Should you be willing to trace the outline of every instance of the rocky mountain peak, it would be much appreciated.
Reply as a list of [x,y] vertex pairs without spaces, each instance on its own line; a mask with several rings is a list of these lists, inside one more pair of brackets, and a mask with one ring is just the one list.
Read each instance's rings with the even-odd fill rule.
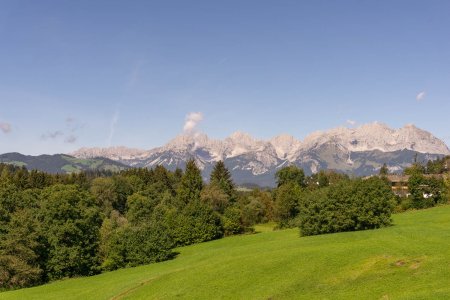
[[245,132],[239,131],[237,131],[233,133],[225,140],[231,141],[236,143],[245,144],[253,144],[257,142],[258,141],[249,134]]
[[414,155],[419,154],[426,160],[450,154],[448,147],[440,140],[427,131],[420,129],[413,125],[407,125],[398,129],[393,129],[383,123],[376,122],[352,128],[340,127],[324,131],[318,131],[311,134],[301,141],[288,134],[278,135],[267,141],[256,139],[247,133],[237,131],[223,140],[210,139],[206,134],[198,133],[192,133],[179,135],[163,146],[147,151],[123,147],[101,148],[83,148],[73,153],[74,156],[86,158],[103,156],[132,166],[151,167],[158,165],[163,165],[171,169],[178,167],[182,168],[188,159],[195,158],[207,177],[215,162],[222,160],[226,163],[232,173],[244,180],[253,176],[258,176],[273,183],[273,174],[281,167],[288,164],[293,164],[305,169],[305,172],[316,172],[321,169],[333,169],[360,175],[364,175],[376,173],[378,167],[387,162],[391,169],[400,170],[413,161]]
[[291,135],[286,134],[282,134],[272,138],[269,142],[274,148],[278,157],[283,159],[289,159],[291,155],[295,153],[301,146],[302,145],[300,141],[296,139]]
[[259,151],[264,148],[265,142],[256,139],[247,133],[241,132],[242,131],[237,131],[224,140],[226,156],[230,156],[232,157],[236,156],[252,151]]

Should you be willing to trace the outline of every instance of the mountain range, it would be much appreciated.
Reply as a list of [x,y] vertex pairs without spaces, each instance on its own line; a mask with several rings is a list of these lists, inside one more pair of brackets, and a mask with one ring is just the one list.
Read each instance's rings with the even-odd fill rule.
[[428,132],[410,124],[398,129],[394,129],[382,123],[376,122],[353,128],[341,127],[325,131],[318,131],[311,134],[301,141],[290,135],[285,134],[277,136],[269,140],[260,140],[242,132],[236,132],[223,140],[212,139],[200,132],[179,135],[163,146],[148,150],[135,149],[124,147],[96,148],[82,148],[69,155],[83,159],[102,157],[133,167],[146,167],[151,168],[157,165],[162,165],[172,170],[184,167],[187,160],[195,159],[206,180],[216,161],[222,160],[229,169],[235,182],[239,184],[256,184],[262,186],[275,186],[274,175],[278,169],[288,165],[295,165],[304,169],[306,174],[314,173],[322,169],[331,169],[358,176],[370,175],[378,172],[381,167],[385,162],[391,172],[400,172],[414,161],[426,161],[450,154],[450,150],[445,143]]
[[25,167],[29,170],[38,170],[50,173],[60,173],[60,174],[84,171],[106,171],[117,172],[129,168],[128,166],[116,161],[106,158],[78,158],[64,154],[44,155],[35,156],[25,155],[18,153],[6,153],[0,155],[0,162],[11,164],[21,167]]

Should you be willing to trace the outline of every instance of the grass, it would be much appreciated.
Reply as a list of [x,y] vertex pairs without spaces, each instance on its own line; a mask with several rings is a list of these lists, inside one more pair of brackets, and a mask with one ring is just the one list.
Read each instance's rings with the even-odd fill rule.
[[94,160],[90,159],[87,159],[77,158],[65,155],[62,155],[62,158],[71,163],[84,165],[86,166],[90,166]]
[[274,222],[267,222],[269,223],[258,224],[254,226],[254,229],[255,233],[262,233],[274,231],[274,228],[278,225]]
[[66,165],[64,165],[61,169],[67,173],[79,173],[81,170],[78,168],[72,165],[68,164]]
[[271,231],[271,225],[258,227],[259,234],[238,236],[181,248],[176,259],[156,264],[115,271],[88,278],[69,279],[33,288],[19,290],[0,294],[0,299],[172,299],[389,299],[450,299],[450,205],[436,208],[394,215],[395,226],[376,230],[333,234],[310,237],[300,237],[297,229],[277,231]]

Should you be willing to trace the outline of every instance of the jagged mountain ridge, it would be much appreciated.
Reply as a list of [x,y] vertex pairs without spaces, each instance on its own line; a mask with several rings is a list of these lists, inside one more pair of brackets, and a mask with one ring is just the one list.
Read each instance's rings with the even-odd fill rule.
[[376,122],[355,128],[340,127],[326,131],[313,132],[302,141],[295,139],[292,135],[282,134],[267,141],[255,139],[247,133],[237,132],[223,140],[210,139],[207,135],[199,133],[180,135],[176,137],[163,146],[146,151],[122,147],[108,148],[83,148],[71,154],[76,157],[87,158],[102,156],[136,167],[153,167],[157,165],[163,165],[171,169],[183,166],[188,159],[194,157],[206,178],[214,164],[219,160],[223,160],[238,183],[253,183],[267,185],[274,185],[273,174],[283,166],[291,164],[304,168],[306,173],[310,174],[322,169],[332,169],[357,175],[367,175],[375,173],[383,163],[387,163],[389,168],[393,171],[399,171],[410,164],[417,154],[417,159],[422,160],[434,159],[440,156],[450,154],[448,147],[440,140],[427,131],[418,128],[413,125],[407,125],[399,129],[393,129],[384,124]]

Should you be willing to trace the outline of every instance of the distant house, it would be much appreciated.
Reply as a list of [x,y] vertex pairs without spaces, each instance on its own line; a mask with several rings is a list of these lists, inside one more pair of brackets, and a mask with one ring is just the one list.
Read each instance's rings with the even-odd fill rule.
[[388,175],[387,178],[391,185],[391,188],[394,193],[395,194],[399,196],[404,196],[408,197],[410,195],[408,185],[408,181],[410,177],[409,175]]
[[[411,175],[388,175],[387,178],[391,185],[391,188],[394,193],[395,194],[402,197],[407,197],[410,195],[409,190],[408,183],[410,176]],[[442,178],[442,175],[438,174],[427,174],[423,175],[426,178]],[[426,185],[421,185],[420,187],[424,188],[429,187]],[[427,194],[423,194],[425,198],[428,198]],[[448,163],[450,168],[450,160],[447,160]]]

